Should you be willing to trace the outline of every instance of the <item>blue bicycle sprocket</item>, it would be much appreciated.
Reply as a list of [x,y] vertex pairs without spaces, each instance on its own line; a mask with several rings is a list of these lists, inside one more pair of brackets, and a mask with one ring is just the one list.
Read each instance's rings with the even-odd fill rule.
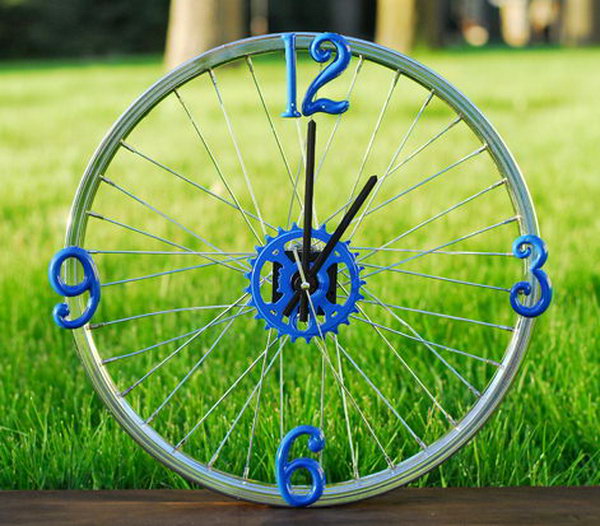
[[[356,303],[363,298],[359,289],[364,283],[360,278],[361,269],[356,262],[356,255],[350,251],[348,242],[338,242],[324,264],[319,270],[310,291],[309,317],[306,324],[299,323],[299,302],[287,317],[282,313],[295,294],[299,285],[298,275],[299,269],[292,252],[294,248],[301,251],[303,232],[295,223],[290,230],[280,229],[275,237],[267,236],[265,245],[257,247],[257,255],[250,260],[251,270],[246,275],[250,282],[246,290],[252,295],[249,304],[257,309],[256,318],[265,320],[267,329],[275,329],[279,336],[288,335],[292,341],[303,338],[308,342],[315,336],[325,336],[329,331],[337,334],[340,324],[349,324],[350,315],[358,311]],[[317,245],[327,243],[331,236],[326,230],[325,226],[312,230],[312,242]],[[337,293],[338,282],[346,295],[340,298]],[[318,249],[311,248],[312,260],[318,253]]]

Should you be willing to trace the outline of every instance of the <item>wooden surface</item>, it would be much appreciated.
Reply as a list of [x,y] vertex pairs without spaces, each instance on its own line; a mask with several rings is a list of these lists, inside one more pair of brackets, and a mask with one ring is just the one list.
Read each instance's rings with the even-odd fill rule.
[[454,488],[400,489],[380,497],[336,508],[295,510],[274,508],[236,501],[205,490],[187,491],[162,490],[94,491],[30,491],[0,492],[0,526],[39,524],[68,526],[73,525],[147,526],[162,525],[237,524],[247,526],[258,524],[280,525],[301,524],[316,526],[323,524],[415,524],[544,525],[562,525],[575,524],[600,526],[600,487],[577,488]]

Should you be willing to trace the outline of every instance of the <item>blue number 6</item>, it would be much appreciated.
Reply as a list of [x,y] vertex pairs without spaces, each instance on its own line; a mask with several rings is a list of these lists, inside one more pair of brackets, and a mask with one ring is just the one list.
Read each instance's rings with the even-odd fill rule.
[[[317,453],[325,447],[325,438],[321,429],[311,426],[303,425],[295,428],[286,435],[279,446],[276,457],[276,478],[279,490],[282,496],[291,506],[304,507],[316,502],[322,495],[326,481],[324,472],[321,466],[316,460],[304,457],[296,459],[288,463],[289,452],[295,440],[302,435],[309,435],[308,446],[311,451]],[[307,469],[312,477],[312,488],[305,496],[292,493],[291,476],[297,469]]]
[[[78,296],[86,291],[91,294],[85,311],[80,317],[73,320],[65,319],[70,313],[67,303],[60,303],[55,306],[53,313],[54,320],[59,327],[69,329],[79,328],[87,323],[92,317],[96,310],[100,300],[100,284],[96,267],[89,253],[85,250],[76,246],[70,246],[59,251],[53,258],[49,266],[48,273],[50,283],[55,291],[59,294],[68,297]],[[84,273],[83,281],[75,285],[65,284],[60,275],[62,265],[68,258],[75,258],[81,263]]]
[[[340,114],[348,110],[349,104],[348,100],[336,101],[326,98],[314,99],[318,90],[326,84],[340,75],[347,67],[351,58],[350,46],[343,36],[328,32],[317,35],[310,44],[309,51],[312,58],[316,61],[321,63],[329,61],[332,57],[333,50],[322,47],[326,42],[330,42],[335,46],[336,56],[334,60],[318,74],[307,89],[302,105],[302,112],[306,117],[318,112],[333,114]],[[296,71],[295,42],[296,34],[288,33],[281,36],[284,42],[287,72],[288,98],[286,110],[281,116],[295,118],[301,116],[296,107]]]
[[530,265],[530,269],[533,275],[540,284],[541,291],[539,299],[536,304],[530,307],[524,306],[519,302],[518,295],[521,293],[527,296],[531,294],[532,290],[532,284],[526,281],[522,281],[515,284],[510,291],[510,299],[511,305],[516,312],[525,317],[537,317],[547,310],[551,302],[552,296],[552,290],[548,276],[541,268],[547,260],[548,254],[545,243],[542,239],[534,235],[529,234],[518,237],[513,243],[513,252],[516,257],[523,259],[532,256],[532,251],[535,250]]

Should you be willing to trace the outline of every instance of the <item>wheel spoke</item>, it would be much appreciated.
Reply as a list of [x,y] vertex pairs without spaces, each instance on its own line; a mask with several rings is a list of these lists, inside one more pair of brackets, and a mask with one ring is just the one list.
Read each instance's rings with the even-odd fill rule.
[[378,305],[382,307],[395,319],[410,331],[417,339],[421,343],[443,363],[445,367],[453,373],[478,399],[481,395],[480,391],[477,389],[469,382],[450,364],[437,352],[433,346],[429,345],[419,333],[414,329],[412,325],[407,322],[393,311],[376,296],[365,287],[362,288],[369,296],[373,298]]
[[284,396],[284,374],[283,353],[280,353],[279,358],[279,414],[280,436],[280,441],[283,440],[284,434]]
[[263,109],[279,151],[287,173],[290,183],[292,186],[293,195],[296,199],[300,207],[302,207],[302,200],[298,192],[296,183],[295,183],[293,175],[281,141],[265,101],[263,93],[255,72],[252,60],[250,56],[246,56],[246,61],[259,97]]
[[[355,361],[345,349],[342,345],[338,343],[339,348],[347,359],[359,373],[371,388],[399,421],[402,425],[416,441],[423,450],[427,447],[423,440],[420,438],[408,424],[404,418],[400,415],[391,403],[375,385],[364,371]],[[336,341],[340,340],[337,337]]]
[[[223,448],[237,425],[239,421],[258,392],[261,380],[259,380],[246,400],[230,426],[224,437],[218,446],[208,463],[208,467],[212,468],[217,460]],[[271,359],[264,372],[264,376],[266,376],[273,366],[279,356],[281,360],[281,353],[283,345],[287,341],[287,337],[280,339],[280,344],[278,349],[275,354]]]
[[[139,281],[172,274],[203,268],[209,267],[219,264],[216,262],[211,262],[187,267],[169,270],[137,277],[123,279],[110,282],[102,283],[101,286],[105,287]],[[241,257],[227,258],[223,262],[243,261],[247,259],[247,257],[243,256]]]
[[473,237],[518,220],[518,216],[515,216],[475,231],[430,249],[424,251],[420,251],[416,254],[400,261],[382,268],[374,270],[362,276],[363,279],[370,276],[375,275],[386,270],[392,269],[411,261],[444,248]]
[[[173,169],[143,153],[138,149],[122,140],[119,142],[125,149],[134,154],[156,166],[180,179],[216,199],[229,206],[258,221],[261,221],[256,215],[249,211],[240,207],[239,205],[219,195],[202,185],[186,177]],[[267,227],[275,231],[277,230],[273,225],[263,220],[262,223]]]
[[87,215],[96,219],[109,222],[110,223],[123,228],[140,234],[144,236],[149,237],[156,240],[174,247],[179,248],[184,251],[189,253],[193,253],[194,251],[188,247],[169,240],[156,235],[137,228],[100,214],[93,211],[86,211]]
[[[380,305],[387,309],[395,309],[418,313],[442,318],[470,323],[494,328],[511,332],[514,332],[514,327],[507,326],[499,324],[457,316],[408,307],[384,303]],[[379,304],[380,303],[367,300],[363,300],[363,303]]]
[[[370,325],[373,329],[380,337],[413,378],[418,385],[432,402],[437,409],[441,412],[449,423],[454,427],[456,427],[456,422],[444,408],[434,395],[430,391],[416,373],[404,359],[393,345],[389,341],[376,325]],[[359,304],[358,308],[361,313],[367,320],[371,321],[370,317],[366,314]]]
[[455,162],[447,166],[441,170],[430,176],[425,178],[406,189],[400,192],[394,196],[384,201],[375,207],[371,209],[366,210],[363,214],[365,217],[387,206],[396,200],[408,194],[458,166],[471,159],[479,155],[487,149],[487,145],[484,145]]
[[113,181],[101,175],[100,179],[104,182],[142,205],[162,217],[169,222],[175,225],[182,230],[210,247],[218,252],[223,253],[224,251],[209,241],[185,226],[167,214],[147,202]]
[[[441,137],[462,120],[459,116],[437,134],[411,153],[411,154],[389,171],[388,176],[397,171],[402,166],[406,164],[435,141]],[[349,206],[353,199],[351,198],[329,216],[327,218],[322,224],[326,224]]]
[[[444,210],[430,217],[385,243],[381,247],[370,249],[372,253],[365,254],[358,258],[359,262],[371,256],[372,254],[385,249],[401,239],[431,223],[470,202],[484,195],[488,192],[505,184],[507,179],[503,179],[455,204]],[[353,249],[364,250],[369,250],[368,248],[360,247],[353,247]]]
[[452,121],[447,125],[439,132],[424,143],[410,154],[398,164],[390,170],[389,174],[394,173],[428,147],[433,143],[443,136],[448,132],[463,119],[459,116]]
[[226,314],[235,307],[239,307],[240,311],[248,304],[238,305],[249,295],[246,293],[241,296],[237,300],[209,322],[201,328],[193,335],[165,358],[153,367],[139,379],[121,393],[122,398],[130,392],[167,363],[208,329],[213,326]]
[[[199,127],[192,115],[188,107],[177,90],[172,91],[176,96],[179,102],[191,123],[204,148],[209,156],[214,167],[219,177],[223,183],[236,206],[235,206],[240,212],[244,220],[254,236],[259,243],[263,241],[248,218],[249,215],[242,206],[238,198],[232,189],[227,179],[221,169],[213,153]],[[264,230],[264,220],[259,215],[257,218],[260,223],[263,230]]]
[[[346,204],[342,209],[346,209],[349,203],[352,202],[357,188],[361,178],[366,164],[369,158],[374,145],[375,139],[378,133],[388,108],[390,101],[399,78],[401,74],[400,70],[395,71],[387,94],[370,137],[367,147],[363,155],[360,166],[353,184],[350,195]],[[328,221],[327,219],[324,223]]]
[[341,383],[344,387],[344,389],[340,389],[344,417],[351,456],[352,470],[354,479],[359,479],[358,461],[357,454],[354,446],[354,442],[351,424],[349,419],[345,388],[345,383],[338,338],[335,335],[334,339],[336,347],[336,354],[338,370],[338,374],[340,378]]
[[[290,198],[288,209],[287,221],[286,228],[289,229],[291,224],[294,200],[294,196],[298,191],[297,189],[303,165],[302,155],[298,163],[298,168],[295,176],[294,183],[293,192]],[[300,215],[303,211],[303,204],[301,201],[300,206]]]
[[[323,356],[339,386],[346,394],[359,414],[364,423],[383,455],[389,467],[393,468],[393,463],[390,458],[370,423],[354,398],[343,382],[342,382],[329,358],[324,336],[319,323],[316,311],[313,304],[311,295],[308,290],[304,290],[308,300],[311,312],[319,333],[319,337],[312,338]],[[297,248],[294,248],[294,256],[299,273],[301,277],[302,281],[306,283],[306,277],[304,273],[298,253]]]
[[464,255],[487,256],[515,257],[511,252],[493,252],[471,251],[449,251],[437,250],[429,251],[414,249],[391,249],[385,248],[363,247],[359,247],[353,246],[352,250],[364,250],[376,252],[381,251],[385,251],[403,253],[408,253],[425,254],[425,252],[434,254],[449,255]]
[[[337,116],[324,148],[323,152],[317,166],[315,174],[315,181],[316,181],[326,159],[340,124],[344,113],[337,114]],[[358,60],[357,65],[354,71],[345,99],[349,101],[353,92],[358,75],[362,67],[364,58],[360,55]]]
[[[197,333],[200,329],[196,329],[182,334],[157,343],[136,351],[121,355],[119,355],[102,360],[103,365],[123,359],[138,355],[172,342],[179,340]],[[230,320],[253,312],[253,307],[231,316],[225,317],[212,325],[215,326],[226,322]]]
[[[263,359],[260,377],[258,384],[258,393],[257,393],[251,429],[248,443],[248,447],[246,461],[243,472],[243,478],[248,479],[253,446],[256,430],[256,426],[259,416],[263,382],[266,374],[266,367],[268,355],[268,352],[265,352]],[[273,329],[269,329],[265,351],[269,350]]]
[[274,340],[270,345],[257,356],[254,360],[238,377],[213,405],[197,422],[185,436],[174,446],[174,450],[178,449],[188,441],[191,436],[198,428],[229,395],[237,386],[252,370],[268,351],[270,346],[274,345],[277,340]]
[[[181,252],[183,251],[154,251],[132,250],[105,250],[87,249],[87,253],[94,254],[121,255],[201,255],[209,255],[214,257],[221,256],[242,256],[246,258],[252,257],[256,253],[250,252],[237,252],[191,251]],[[208,264],[209,265],[213,265],[213,263]]]
[[[427,340],[423,340],[429,345],[458,354],[499,367],[501,364],[495,361],[463,351],[437,343]],[[370,325],[401,336],[414,341],[421,341],[421,339],[415,337],[379,323],[373,322],[359,316],[353,315],[349,317]]]
[[[125,229],[142,235],[180,249],[186,252],[195,252],[188,247],[140,229],[92,211],[88,211],[87,215],[94,218],[105,221]],[[247,271],[241,268],[234,267],[225,262],[219,261],[207,255],[199,255],[203,258],[236,271],[237,272],[245,273]],[[203,253],[196,253],[196,255]]]
[[231,319],[224,327],[208,349],[186,374],[154,411],[145,421],[146,425],[154,420],[158,414],[169,402],[179,390],[189,379],[194,373],[204,362],[208,356],[212,353],[223,337],[230,329],[235,319]]
[[387,166],[383,176],[378,181],[377,185],[369,197],[368,202],[364,205],[363,210],[356,223],[352,231],[348,237],[352,238],[363,221],[367,212],[370,208],[373,201],[381,188],[382,184],[387,178],[394,163],[402,151],[416,126],[434,96],[434,91],[432,90],[423,103],[405,134]]
[[116,324],[140,319],[149,317],[182,312],[186,312],[206,310],[211,310],[225,308],[229,307],[231,305],[225,304],[223,305],[207,305],[176,308],[149,312],[118,319],[99,322],[94,324],[89,328],[96,329]]
[[[324,428],[324,414],[325,394],[326,372],[326,367],[324,356],[321,359],[321,374],[320,397],[319,427],[323,430]],[[323,449],[319,453],[319,462],[322,463],[323,453]]]
[[[349,390],[342,382],[328,356],[326,347],[324,344],[324,339],[315,337],[314,339],[315,343],[328,365],[334,378],[338,384],[339,388],[344,392],[352,404],[378,447],[382,453],[386,462],[390,468],[393,468],[393,463],[392,461],[378,437],[373,427]],[[316,319],[316,314],[313,307],[311,307],[313,314]],[[324,345],[320,345],[322,341]],[[312,306],[312,299],[310,303]],[[319,332],[321,332],[320,327],[319,328]]]
[[[458,284],[499,291],[510,292],[509,288],[500,287],[491,285],[456,279],[433,275],[417,272],[394,268],[395,269],[387,269],[393,272],[400,273],[402,274],[420,277]],[[364,263],[360,265],[366,268],[374,268],[383,269],[384,266]]]
[[257,215],[258,215],[264,236],[267,235],[264,226],[263,217],[255,195],[251,181],[248,175],[247,170],[239,145],[237,138],[234,132],[232,124],[227,111],[221,94],[218,85],[217,79],[213,69],[209,69],[209,73],[221,110],[222,111],[231,140],[234,147],[247,188],[252,200]]

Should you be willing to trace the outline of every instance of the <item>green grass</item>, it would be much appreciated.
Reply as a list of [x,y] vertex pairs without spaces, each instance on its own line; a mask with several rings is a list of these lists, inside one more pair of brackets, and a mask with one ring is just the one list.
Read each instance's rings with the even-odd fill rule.
[[[188,483],[149,457],[120,428],[99,402],[76,356],[70,335],[54,326],[49,312],[57,300],[46,282],[47,262],[62,243],[70,202],[90,154],[120,111],[163,72],[158,62],[146,59],[115,63],[0,64],[0,170],[2,185],[0,234],[5,248],[0,254],[0,350],[0,489],[189,487]],[[556,292],[553,307],[540,319],[522,369],[499,412],[461,452],[415,484],[422,485],[482,486],[495,485],[584,485],[600,483],[598,400],[599,396],[598,305],[600,290],[597,200],[600,183],[596,174],[600,125],[593,115],[600,87],[599,50],[533,50],[518,52],[494,50],[483,53],[427,53],[417,57],[461,88],[494,123],[513,151],[525,174],[550,251],[547,267]],[[245,240],[234,212],[206,202],[199,212],[197,196],[184,185],[165,187],[164,175],[125,153],[119,153],[108,176],[204,231],[217,232],[225,248],[239,247]],[[163,308],[178,293],[181,305],[224,302],[239,296],[244,281],[235,277],[225,283],[216,271],[127,286],[128,300],[122,303],[117,288],[107,288],[97,319],[107,319]],[[130,138],[132,143],[207,186],[214,183],[188,124],[172,99]],[[188,426],[255,354],[265,335],[258,325],[249,324],[211,363],[223,374],[194,378],[164,417]],[[406,280],[380,284],[400,303],[509,323],[506,298]],[[385,225],[369,230],[368,243],[379,243],[495,180],[484,162],[476,159],[456,185],[434,187],[442,192],[418,194]],[[229,68],[220,77],[233,122],[247,151],[249,172],[281,170],[281,160],[261,142],[268,138],[263,117],[244,94],[241,69]],[[384,392],[408,411],[412,424],[427,437],[436,435],[444,423],[401,374],[392,358],[364,351],[361,356],[384,386]],[[286,362],[289,424],[318,423],[319,360],[301,348]],[[208,315],[182,315],[176,318],[143,321],[122,331],[107,328],[98,333],[99,348],[109,357],[197,327]],[[499,360],[507,335],[402,313],[404,318],[431,338]],[[348,168],[355,171],[361,153],[352,144],[364,145],[372,125],[363,116],[345,126],[330,155],[339,160],[324,170],[341,191],[320,193],[322,210],[332,209],[348,191]],[[202,114],[211,140],[227,174],[237,167],[216,103],[207,103],[210,85],[200,82],[181,90],[196,114]],[[186,244],[194,240],[130,204],[113,189],[101,188],[94,209]],[[471,261],[458,269],[451,260],[424,261],[413,270],[509,286],[519,264],[494,261],[477,266]],[[507,209],[505,195],[492,198],[476,220],[467,212],[419,234],[407,247],[429,246],[505,217],[495,211]],[[391,194],[470,151],[470,137],[461,129],[387,192]],[[330,397],[326,406],[326,436],[336,453],[323,457],[328,476],[342,478],[348,466],[339,396]],[[417,359],[411,363],[453,412],[462,410],[470,403],[461,385],[434,364]],[[165,370],[156,382],[133,392],[132,405],[154,408],[193,362],[181,360]],[[267,477],[278,438],[276,411],[267,411],[259,424],[260,449],[253,475]],[[99,258],[100,274],[110,280],[166,269],[172,262],[157,258],[140,269],[138,260]],[[159,248],[107,226],[91,224],[87,247]],[[382,406],[366,396],[361,399],[380,420],[382,436],[399,459],[412,449]],[[264,209],[277,225],[284,220],[287,204],[283,190],[256,179],[257,193],[271,197]],[[389,113],[405,128],[419,99],[402,81]],[[378,153],[366,168],[380,174],[399,137],[391,124],[383,124]],[[375,448],[354,413],[352,420],[363,468],[381,467]],[[279,111],[279,71],[267,60],[259,70],[274,116]],[[388,86],[378,81],[359,88],[354,103],[363,115],[374,115],[381,100],[370,95]],[[221,469],[239,469],[245,458],[247,433],[234,434]],[[201,430],[203,437],[221,437],[239,406],[231,402]],[[157,358],[149,355],[113,370],[124,387],[149,368]],[[446,123],[448,109],[432,105],[427,123],[414,134],[414,147]],[[492,371],[454,355],[451,363],[484,387]],[[463,248],[507,250],[515,230],[498,233]],[[294,150],[294,125],[277,121],[288,152]],[[348,350],[369,349],[368,332],[357,331]],[[277,400],[276,376],[265,383],[264,400]],[[211,455],[205,441],[197,440],[189,446],[197,456]],[[333,120],[321,119],[319,139],[324,142]],[[363,393],[359,378],[348,373],[348,382],[354,392]],[[303,64],[300,78],[311,79],[310,64]],[[175,439],[175,429],[167,426],[161,431]]]

